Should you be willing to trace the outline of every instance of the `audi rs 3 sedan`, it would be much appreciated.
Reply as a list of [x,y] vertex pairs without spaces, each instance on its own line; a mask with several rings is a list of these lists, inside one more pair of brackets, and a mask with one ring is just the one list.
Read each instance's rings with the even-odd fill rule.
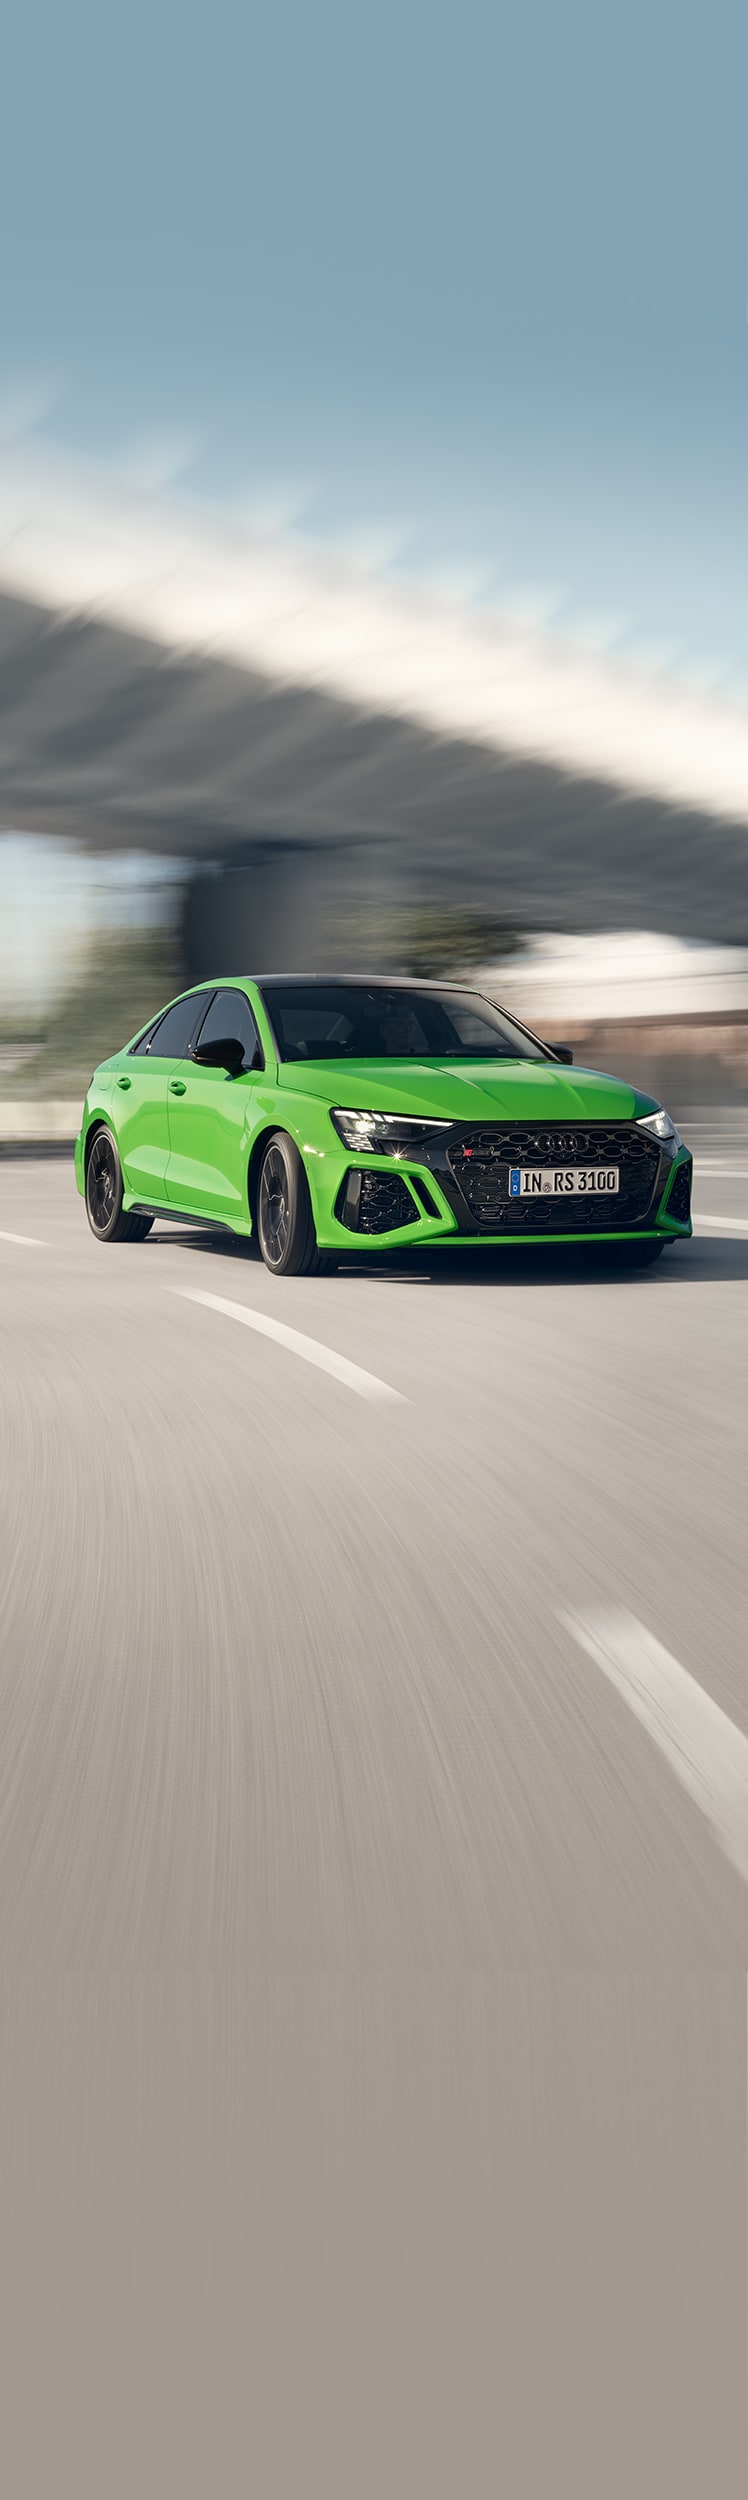
[[88,1090],[75,1151],[76,1178],[94,1235],[102,1243],[143,1240],[156,1218],[217,1226],[257,1242],[266,1266],[277,1275],[305,1273],[360,1252],[442,1244],[614,1244],[633,1266],[650,1264],[672,1240],[690,1236],[692,1160],[666,1110],[627,1083],[594,1070],[571,1067],[571,1052],[545,1044],[471,988],[401,980],[276,976],[204,982],[170,1003],[146,1028],[98,1068]]

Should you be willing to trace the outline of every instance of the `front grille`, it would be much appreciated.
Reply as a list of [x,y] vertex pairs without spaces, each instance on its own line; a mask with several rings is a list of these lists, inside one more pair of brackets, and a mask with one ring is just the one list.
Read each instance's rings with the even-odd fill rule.
[[419,1211],[402,1177],[385,1171],[349,1172],[336,1209],[340,1220],[349,1230],[370,1235],[380,1234],[414,1224],[419,1220]]
[[692,1166],[690,1163],[681,1166],[675,1175],[664,1211],[673,1220],[684,1224],[689,1221],[690,1213]]
[[[633,1124],[581,1126],[577,1125],[497,1128],[466,1133],[448,1151],[448,1162],[475,1223],[486,1230],[519,1233],[546,1231],[602,1230],[617,1231],[643,1221],[651,1206],[660,1160],[657,1142]],[[509,1168],[562,1168],[616,1165],[620,1169],[619,1190],[615,1195],[564,1198],[563,1205],[550,1198],[509,1198]]]

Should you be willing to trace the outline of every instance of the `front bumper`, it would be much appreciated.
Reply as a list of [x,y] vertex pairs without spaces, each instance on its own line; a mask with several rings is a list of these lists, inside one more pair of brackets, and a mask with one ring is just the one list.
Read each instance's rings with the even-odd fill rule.
[[[417,1153],[357,1156],[342,1151],[314,1155],[307,1167],[320,1246],[350,1253],[445,1241],[499,1246],[687,1238],[691,1235],[690,1196],[692,1158],[686,1147],[659,1146],[632,1123],[592,1125],[573,1133],[567,1124],[559,1138],[518,1128],[477,1131],[461,1123],[420,1146]],[[544,1162],[549,1166],[598,1161],[627,1165],[626,1184],[616,1198],[616,1221],[609,1200],[574,1196],[562,1202],[548,1198],[510,1200],[509,1165]],[[488,1141],[481,1172],[477,1150]]]

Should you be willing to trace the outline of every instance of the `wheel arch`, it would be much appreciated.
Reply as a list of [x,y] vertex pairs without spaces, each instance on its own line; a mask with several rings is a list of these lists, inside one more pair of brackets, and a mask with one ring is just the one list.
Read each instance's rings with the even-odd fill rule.
[[102,1129],[108,1129],[119,1154],[119,1144],[114,1126],[110,1119],[101,1111],[93,1111],[90,1116],[86,1126],[83,1142],[83,1165],[84,1183],[86,1178],[91,1149],[96,1135]]
[[253,1140],[247,1166],[247,1189],[249,1209],[253,1232],[256,1228],[257,1194],[260,1170],[265,1150],[271,1138],[277,1135],[280,1129],[287,1135],[299,1152],[301,1151],[291,1129],[284,1126],[277,1118],[267,1121]]

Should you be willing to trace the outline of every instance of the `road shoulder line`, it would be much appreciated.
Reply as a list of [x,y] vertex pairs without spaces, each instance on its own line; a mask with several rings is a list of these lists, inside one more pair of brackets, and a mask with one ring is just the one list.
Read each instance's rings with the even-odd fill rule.
[[723,1233],[748,1233],[748,1218],[744,1218],[727,1215],[715,1215],[705,1214],[700,1211],[693,1216],[693,1225],[695,1233],[705,1228]]

